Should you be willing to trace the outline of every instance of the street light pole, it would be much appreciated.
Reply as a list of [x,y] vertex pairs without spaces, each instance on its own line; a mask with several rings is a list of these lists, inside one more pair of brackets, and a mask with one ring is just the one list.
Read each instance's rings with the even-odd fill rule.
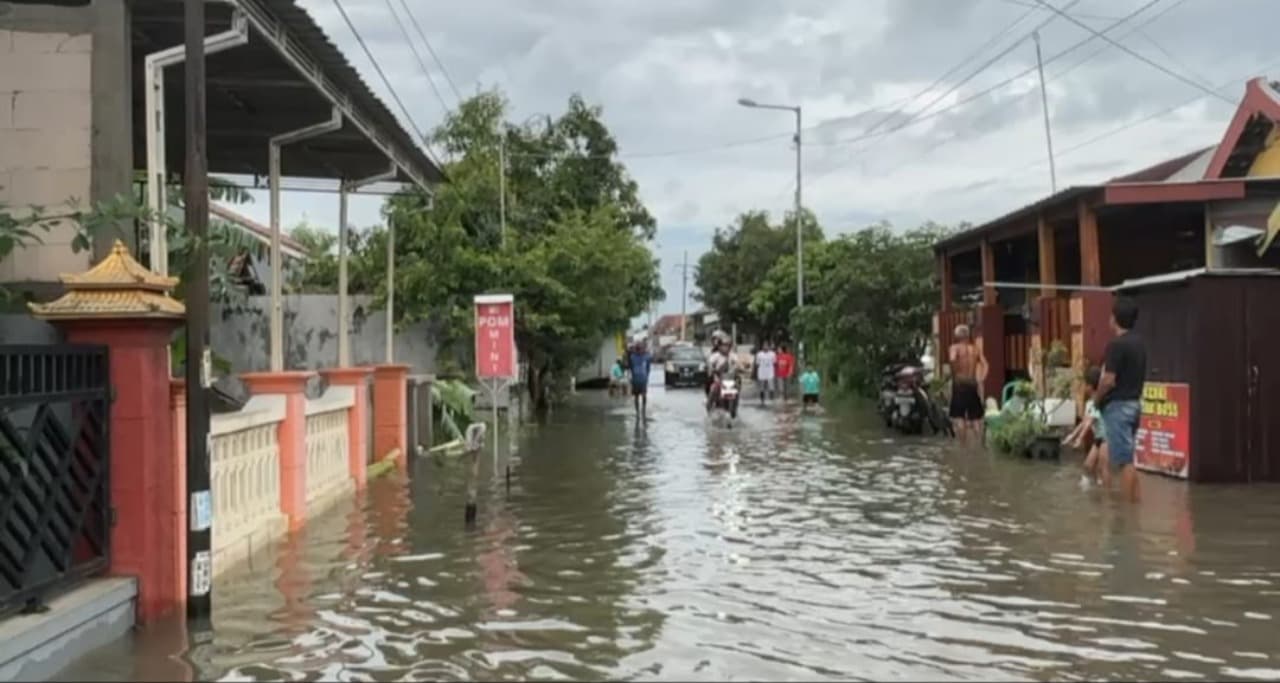
[[[742,107],[790,111],[794,113],[796,128],[794,137],[796,165],[796,179],[794,217],[796,236],[797,276],[797,289],[796,306],[798,311],[804,304],[804,275],[802,205],[802,106],[763,104],[747,98],[742,98],[737,101]],[[797,339],[798,360],[803,366],[805,355],[803,342]]]
[[[802,120],[801,108],[797,105],[794,110],[796,122],[795,142],[796,160],[796,180],[794,218],[796,222],[797,276],[797,311],[804,306],[804,268],[803,245],[802,216],[802,161],[801,142]],[[797,348],[799,362],[803,363],[805,354],[802,341]]]

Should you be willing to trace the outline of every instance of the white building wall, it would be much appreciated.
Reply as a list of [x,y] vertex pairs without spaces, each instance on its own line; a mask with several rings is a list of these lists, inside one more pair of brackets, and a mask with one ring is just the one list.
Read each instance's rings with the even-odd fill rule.
[[[70,200],[85,202],[90,198],[92,109],[92,35],[8,30],[0,29],[0,201],[11,210],[25,211],[31,205],[44,207],[47,214],[64,214],[73,209]],[[43,243],[15,253],[0,263],[0,282],[51,280],[61,273],[79,272],[90,266],[90,252],[74,253],[70,245],[75,233],[73,224],[64,221],[41,235]]]

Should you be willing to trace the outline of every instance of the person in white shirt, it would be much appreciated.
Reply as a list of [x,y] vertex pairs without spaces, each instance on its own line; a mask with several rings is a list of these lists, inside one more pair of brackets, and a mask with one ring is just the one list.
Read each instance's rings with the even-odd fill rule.
[[757,377],[760,387],[760,396],[762,405],[768,399],[772,399],[776,389],[775,383],[777,358],[776,353],[769,342],[765,342],[760,351],[756,354],[755,363],[757,370]]

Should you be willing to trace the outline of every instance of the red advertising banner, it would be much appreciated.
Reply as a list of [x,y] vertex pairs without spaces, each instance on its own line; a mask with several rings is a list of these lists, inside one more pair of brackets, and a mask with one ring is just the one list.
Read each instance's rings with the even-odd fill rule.
[[1143,390],[1142,411],[1135,446],[1135,466],[1140,469],[1186,479],[1188,475],[1190,451],[1190,388],[1188,384],[1160,383],[1146,383]]
[[514,301],[512,295],[483,295],[475,297],[475,355],[477,376],[481,379],[515,379],[517,375],[517,364],[514,331]]

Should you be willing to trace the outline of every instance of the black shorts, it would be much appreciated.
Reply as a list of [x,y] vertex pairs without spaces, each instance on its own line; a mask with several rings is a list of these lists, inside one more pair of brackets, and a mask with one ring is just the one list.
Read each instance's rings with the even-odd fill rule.
[[982,419],[985,413],[977,382],[973,380],[961,380],[953,382],[949,413],[950,418],[974,421]]
[[633,396],[642,396],[647,394],[647,383],[632,383],[631,388],[631,392]]
[[805,405],[818,405],[820,396],[818,394],[804,394],[801,402]]

